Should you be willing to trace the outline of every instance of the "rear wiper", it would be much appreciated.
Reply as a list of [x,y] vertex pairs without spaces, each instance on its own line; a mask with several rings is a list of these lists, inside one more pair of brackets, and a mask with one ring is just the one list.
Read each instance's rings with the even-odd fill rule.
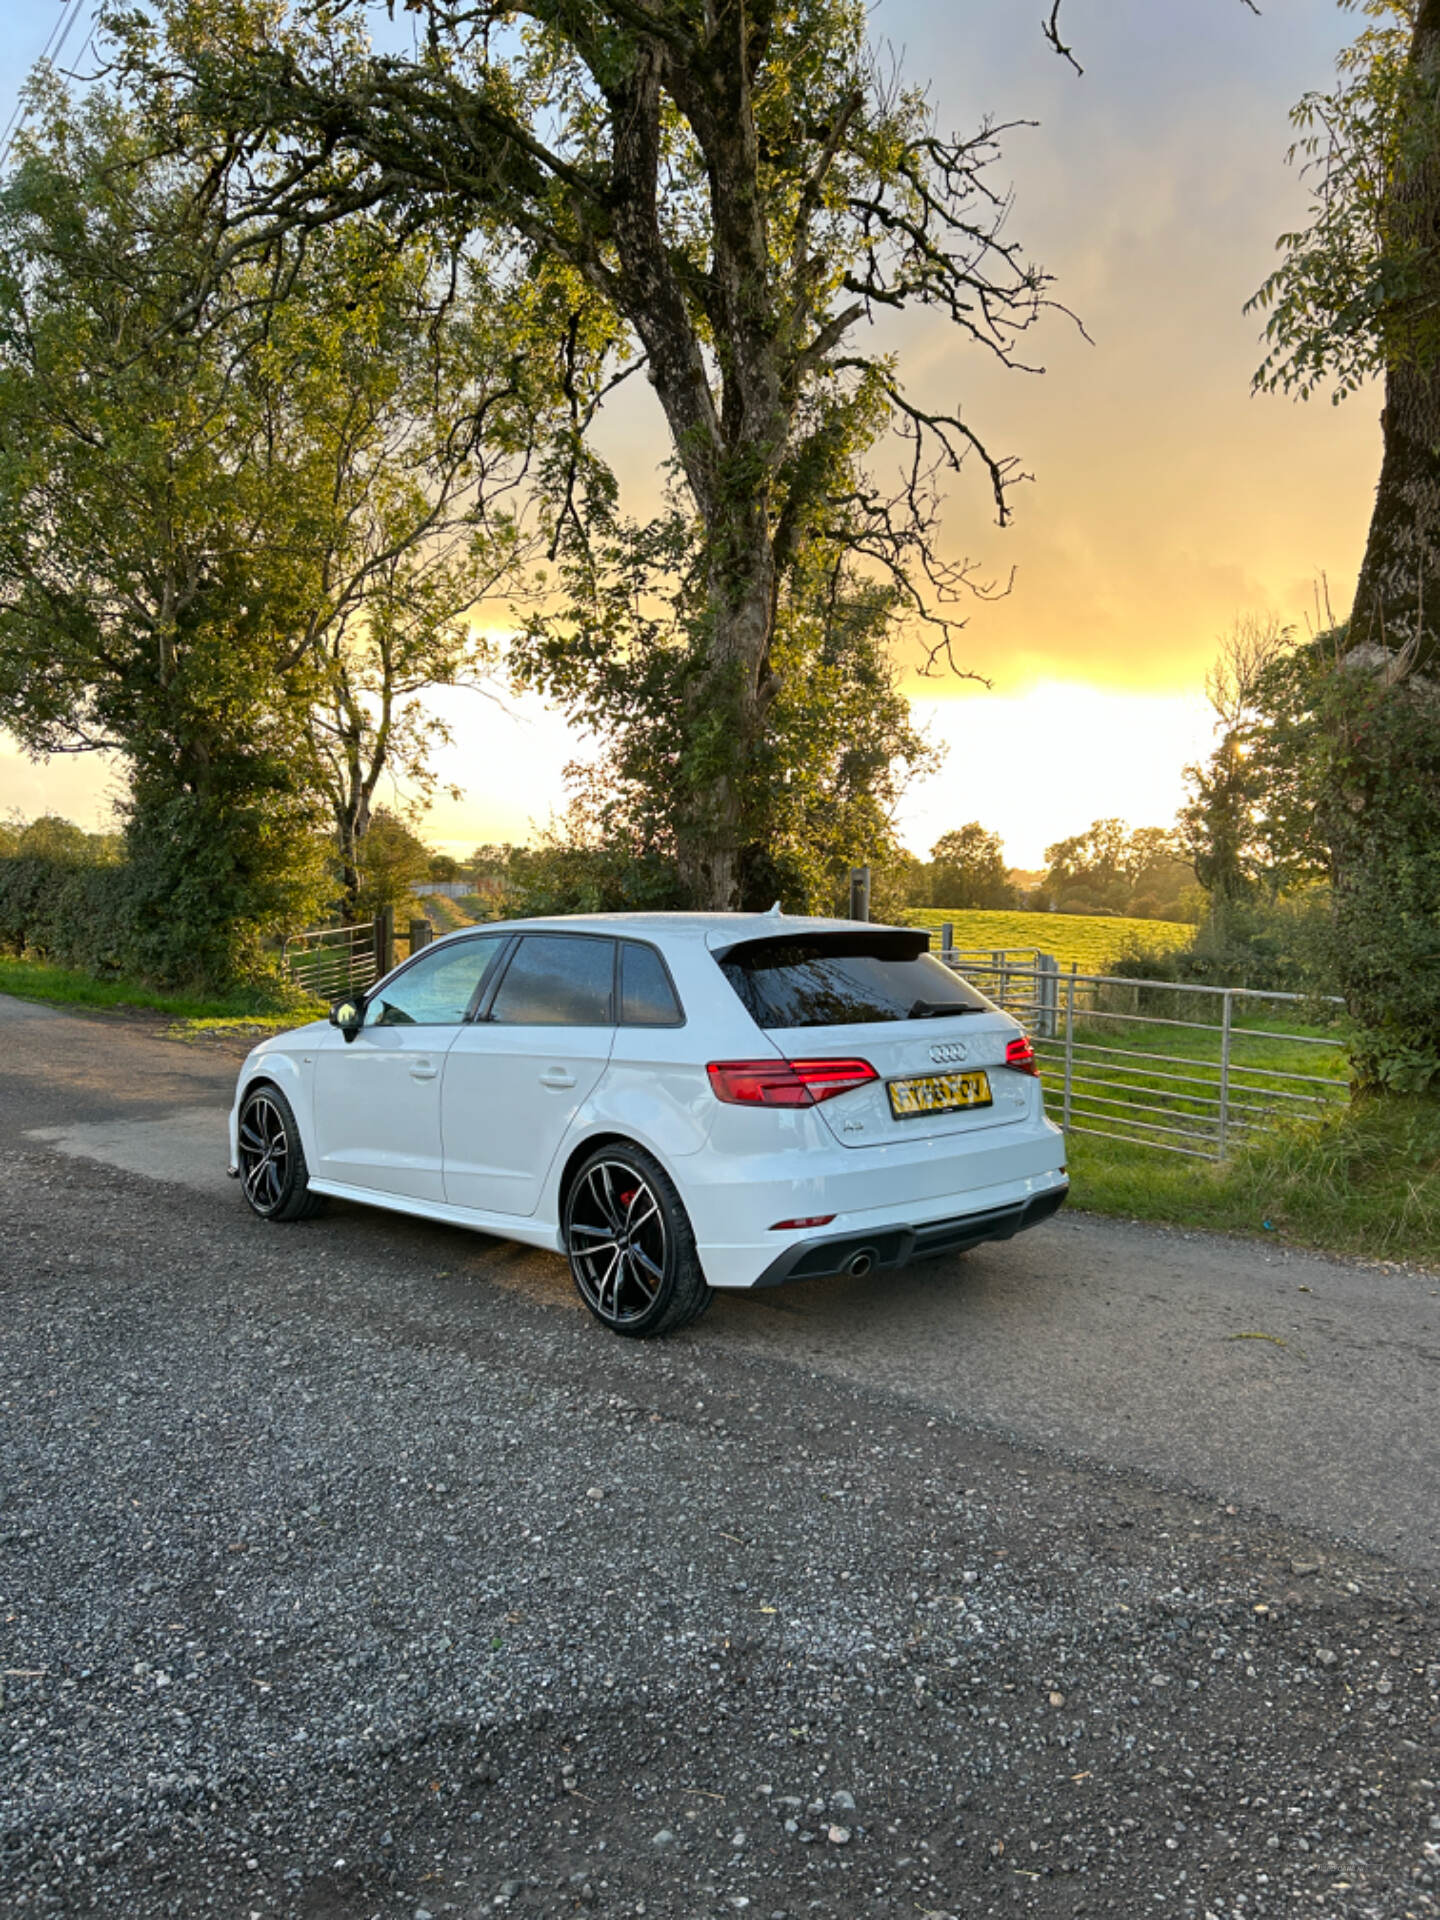
[[906,1019],[920,1019],[968,1015],[983,1011],[982,1008],[963,1003],[939,1003],[917,1000],[906,1015]]

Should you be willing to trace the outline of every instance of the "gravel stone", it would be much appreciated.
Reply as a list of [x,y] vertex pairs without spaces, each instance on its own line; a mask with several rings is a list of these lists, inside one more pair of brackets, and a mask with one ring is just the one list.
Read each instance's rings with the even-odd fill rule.
[[1077,1920],[1159,1913],[1178,1920],[1433,1920],[1438,1907],[1440,1599],[1432,1576],[1153,1480],[1017,1447],[906,1397],[705,1344],[704,1330],[643,1348],[609,1339],[569,1305],[508,1283],[542,1257],[348,1209],[283,1232],[185,1191],[39,1150],[0,1154],[0,1624],[0,1909],[8,1920],[364,1920],[596,1911],[689,1920],[721,1910],[891,1920],[922,1913]]

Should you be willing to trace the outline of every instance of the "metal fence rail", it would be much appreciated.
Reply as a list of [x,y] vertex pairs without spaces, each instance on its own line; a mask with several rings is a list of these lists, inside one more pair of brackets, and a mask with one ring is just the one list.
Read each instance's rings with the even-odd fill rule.
[[1333,999],[1083,973],[1073,966],[1062,974],[1052,957],[1027,949],[990,952],[942,947],[938,956],[1028,1027],[1044,1069],[1047,1110],[1068,1132],[1087,1133],[1165,1152],[1215,1160],[1289,1120],[1318,1118],[1349,1102],[1343,1041],[1337,1034],[1314,1031],[1343,1004]]
[[291,936],[282,946],[282,968],[296,985],[319,999],[332,1001],[349,994],[362,992],[380,976],[378,923],[373,921],[354,925],[320,929]]

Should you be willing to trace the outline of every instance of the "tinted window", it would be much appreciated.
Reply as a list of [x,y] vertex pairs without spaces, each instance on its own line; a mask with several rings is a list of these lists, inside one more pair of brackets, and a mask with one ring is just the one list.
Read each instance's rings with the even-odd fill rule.
[[957,1015],[987,1009],[991,1003],[929,953],[913,951],[913,944],[900,937],[845,935],[832,938],[756,943],[735,950],[721,960],[722,969],[758,1025],[767,1029],[833,1026]]
[[447,944],[422,957],[387,984],[366,1006],[365,1026],[398,1025],[457,1025],[462,1023],[476,989],[505,942],[493,937]]
[[491,1019],[506,1024],[598,1026],[611,1024],[611,1013],[614,945],[609,939],[582,936],[530,936],[524,937],[503,978],[491,1010]]
[[683,1016],[667,972],[657,952],[652,948],[634,943],[623,943],[621,951],[621,1019],[624,1024],[638,1026],[668,1026],[682,1024]]

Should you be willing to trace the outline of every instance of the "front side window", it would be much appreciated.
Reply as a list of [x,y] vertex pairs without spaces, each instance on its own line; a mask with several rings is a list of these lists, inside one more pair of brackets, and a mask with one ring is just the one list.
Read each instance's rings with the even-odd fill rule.
[[506,942],[493,936],[450,943],[427,953],[385,985],[367,1002],[364,1026],[442,1026],[462,1024],[477,989]]
[[526,935],[507,968],[491,1008],[490,1018],[501,1025],[604,1026],[612,1024],[614,942],[601,937]]
[[621,1022],[628,1026],[677,1026],[683,1024],[683,1015],[666,968],[658,953],[652,947],[632,942],[624,942],[621,951]]
[[758,1025],[767,1030],[950,1018],[989,1009],[991,1002],[906,935],[872,935],[841,935],[756,942],[732,950],[720,960],[723,972]]

